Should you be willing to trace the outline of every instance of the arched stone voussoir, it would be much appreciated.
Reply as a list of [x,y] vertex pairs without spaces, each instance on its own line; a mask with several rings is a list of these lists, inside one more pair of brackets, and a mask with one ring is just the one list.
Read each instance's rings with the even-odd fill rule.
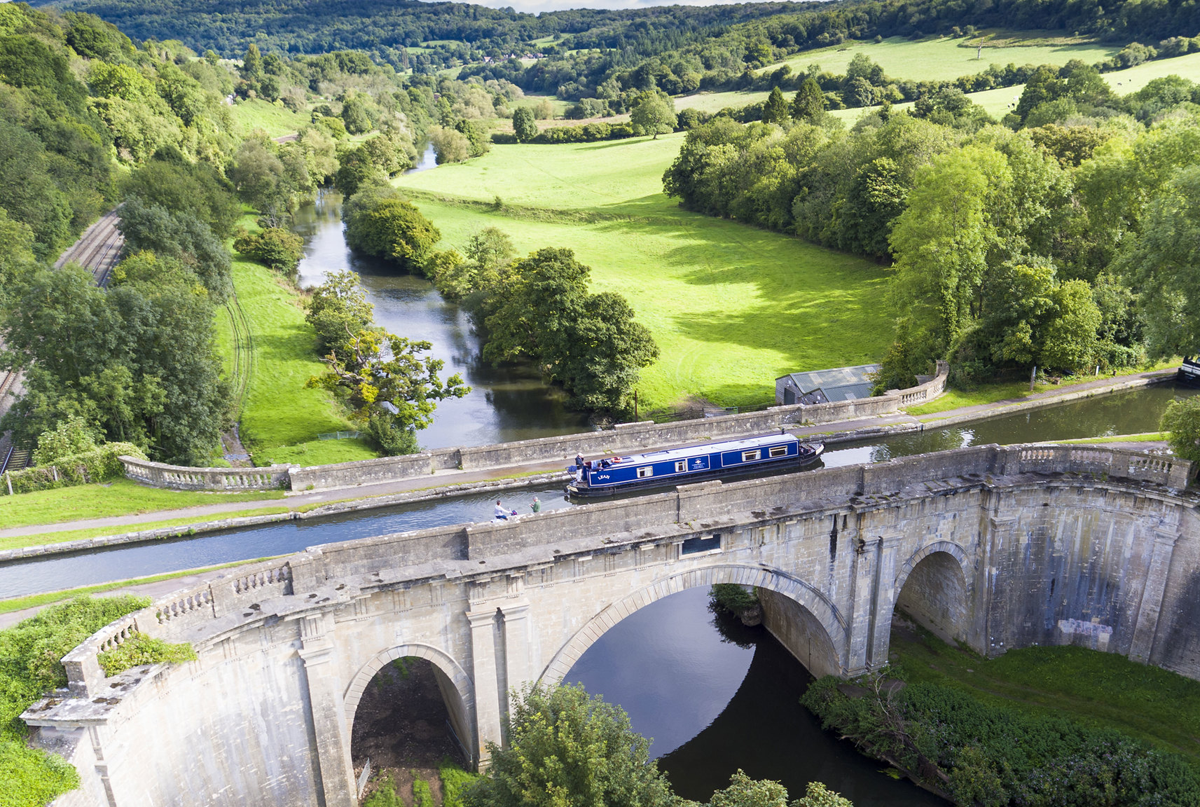
[[539,682],[553,685],[559,683],[588,648],[610,627],[634,612],[658,600],[688,589],[723,584],[736,584],[765,588],[787,597],[802,606],[818,620],[839,657],[846,646],[847,630],[845,619],[825,596],[809,584],[784,572],[766,567],[729,564],[718,564],[689,570],[664,577],[620,599],[610,603],[573,635],[556,653],[538,678]]
[[358,704],[365,689],[377,672],[385,665],[396,659],[406,657],[416,657],[428,660],[443,673],[456,690],[462,702],[462,708],[473,725],[474,719],[475,699],[473,682],[461,665],[445,652],[433,646],[422,644],[404,644],[386,648],[377,653],[360,667],[351,680],[344,693],[343,698],[348,730],[352,731]]
[[920,562],[931,555],[939,552],[948,554],[955,558],[963,575],[964,591],[968,593],[972,585],[973,575],[972,564],[966,551],[957,543],[943,540],[928,544],[915,551],[898,570],[893,585],[893,599],[897,598],[910,574]]

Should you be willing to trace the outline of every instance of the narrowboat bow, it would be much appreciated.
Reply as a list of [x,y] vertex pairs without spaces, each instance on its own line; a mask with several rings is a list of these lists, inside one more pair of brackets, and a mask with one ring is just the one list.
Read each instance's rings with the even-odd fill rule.
[[802,443],[795,435],[783,433],[708,443],[627,456],[613,456],[579,462],[566,468],[572,479],[566,490],[570,496],[588,497],[611,495],[621,492],[653,487],[660,487],[790,465],[801,466],[815,462],[823,451],[823,444]]

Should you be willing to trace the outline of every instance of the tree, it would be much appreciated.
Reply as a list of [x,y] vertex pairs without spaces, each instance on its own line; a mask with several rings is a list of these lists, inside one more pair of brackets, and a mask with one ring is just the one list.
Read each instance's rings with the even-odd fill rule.
[[453,129],[435,126],[429,130],[430,141],[435,151],[437,165],[465,161],[471,157],[471,143],[465,135]]
[[42,432],[37,441],[37,447],[32,456],[34,464],[40,466],[50,465],[59,458],[89,451],[96,448],[95,434],[84,419],[76,414],[58,423],[55,429]]
[[351,248],[366,254],[391,259],[406,271],[417,273],[422,271],[424,260],[440,237],[440,232],[414,205],[398,197],[385,198],[346,219],[346,241]]
[[414,431],[430,426],[437,402],[449,397],[462,398],[471,391],[457,374],[443,382],[439,377],[445,361],[421,355],[433,347],[428,341],[412,341],[378,329],[363,329],[350,338],[340,353],[336,349],[321,360],[329,367],[324,375],[310,379],[310,385],[331,389],[340,388],[347,391],[349,404],[354,408],[356,417],[367,425],[385,450],[416,450]]
[[1163,415],[1160,422],[1160,430],[1168,434],[1168,442],[1173,452],[1181,458],[1195,463],[1200,462],[1200,398],[1191,397],[1183,399],[1171,401]]
[[[131,255],[140,252],[152,252],[158,255],[177,259],[189,268],[203,283],[214,301],[223,302],[232,290],[230,253],[205,223],[187,212],[172,213],[161,205],[145,202],[139,197],[130,197],[121,210],[121,217],[118,227],[125,237],[124,255]],[[116,272],[123,271],[119,265]]]
[[785,124],[789,118],[789,108],[786,100],[778,87],[774,87],[764,105],[762,119],[764,123]]
[[233,166],[229,169],[229,175],[241,198],[257,210],[273,227],[283,222],[292,210],[294,187],[290,181],[283,163],[264,139],[253,137],[242,142],[235,157]]
[[262,263],[275,271],[290,275],[294,273],[303,254],[304,239],[284,228],[267,228],[255,235],[244,233],[234,240],[234,247],[238,252]]
[[538,135],[538,128],[532,110],[527,107],[518,107],[513,113],[512,124],[513,122],[514,135],[518,142],[528,142]]
[[648,755],[649,741],[633,731],[623,710],[596,697],[590,697],[581,686],[560,686],[554,689],[529,684],[514,696],[506,726],[507,743],[503,748],[489,741],[490,767],[463,796],[466,807],[558,807],[568,805],[589,805],[595,807],[666,807],[675,803],[669,783]]
[[261,81],[264,75],[263,68],[263,62],[260,50],[254,42],[250,43],[244,56],[240,72],[243,79],[252,83]]
[[639,134],[652,134],[655,140],[659,134],[673,132],[677,121],[674,109],[673,100],[663,92],[656,90],[652,90],[642,94],[638,102],[631,111],[631,122]]
[[804,82],[792,102],[791,115],[794,120],[801,122],[815,123],[825,114],[826,104],[825,96],[816,80],[810,76]]
[[349,271],[338,271],[328,275],[324,283],[312,290],[307,306],[306,320],[313,326],[317,336],[317,354],[323,356],[331,352],[346,353],[350,339],[356,334],[371,327],[373,320],[373,306],[367,301],[357,273]]
[[1116,267],[1141,294],[1139,301],[1151,353],[1157,356],[1194,355],[1200,351],[1200,195],[1200,166],[1191,166],[1181,170],[1151,202],[1140,234],[1128,240],[1118,257]]

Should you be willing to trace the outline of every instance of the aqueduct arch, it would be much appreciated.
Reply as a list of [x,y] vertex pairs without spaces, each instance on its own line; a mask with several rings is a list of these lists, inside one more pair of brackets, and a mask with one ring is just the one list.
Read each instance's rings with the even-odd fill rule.
[[[37,704],[22,716],[47,746],[69,740],[83,788],[74,806],[133,807],[167,803],[199,807],[239,807],[247,803],[316,807],[352,807],[356,802],[348,732],[368,681],[387,663],[406,654],[430,660],[461,706],[462,736],[478,758],[485,741],[499,742],[508,689],[530,680],[559,681],[602,632],[647,604],[684,589],[726,582],[756,587],[802,638],[780,640],[816,674],[858,675],[886,664],[893,609],[906,606],[986,656],[1033,644],[1083,643],[1200,678],[1200,642],[1193,589],[1200,552],[1200,498],[1185,489],[1191,466],[1166,458],[1098,447],[981,446],[894,461],[732,483],[704,482],[667,492],[494,523],[457,525],[333,544],[223,572],[107,626],[63,658],[71,695]],[[197,661],[139,668],[107,678],[97,657],[137,632],[170,641],[192,641]]]
[[822,651],[821,670],[816,675],[840,673],[846,648],[847,632],[845,622],[834,605],[812,586],[797,578],[773,569],[732,564],[717,564],[672,575],[645,587],[611,604],[602,610],[557,651],[537,680],[550,684],[557,684],[563,679],[577,660],[610,628],[637,611],[659,600],[688,589],[723,584],[737,584],[767,590],[787,599],[808,617],[798,627],[803,631],[819,633],[812,639]]
[[972,571],[966,552],[956,542],[940,541],[923,547],[913,554],[900,569],[894,582],[895,610],[901,610],[923,627],[945,642],[966,641],[969,627],[968,606],[970,599],[970,583]]
[[381,669],[397,659],[408,657],[417,657],[431,662],[440,691],[454,729],[472,759],[476,758],[477,750],[474,746],[475,700],[473,682],[464,669],[450,656],[438,648],[424,644],[403,644],[381,651],[360,667],[353,677],[343,696],[347,727],[347,737],[352,735],[358,705],[366,688]]

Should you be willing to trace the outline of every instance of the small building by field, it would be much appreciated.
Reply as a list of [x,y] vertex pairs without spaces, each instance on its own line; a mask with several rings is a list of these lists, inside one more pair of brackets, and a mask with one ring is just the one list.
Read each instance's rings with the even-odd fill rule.
[[857,366],[789,374],[776,379],[776,405],[808,404],[853,400],[870,397],[874,382],[872,376],[880,371],[880,364],[870,364]]

